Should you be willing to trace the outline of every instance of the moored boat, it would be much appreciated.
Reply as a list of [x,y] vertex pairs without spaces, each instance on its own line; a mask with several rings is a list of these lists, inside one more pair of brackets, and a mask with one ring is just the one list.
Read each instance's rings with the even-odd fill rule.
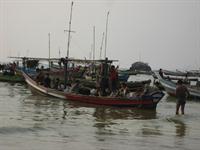
[[32,90],[36,91],[44,95],[51,96],[55,97],[72,101],[83,102],[83,103],[108,106],[128,107],[134,107],[148,109],[156,109],[156,107],[158,103],[162,98],[164,95],[164,93],[160,91],[155,91],[151,93],[144,95],[140,97],[131,98],[121,97],[116,97],[102,96],[98,96],[86,95],[74,93],[66,93],[62,91],[54,90],[56,89],[47,88],[42,85],[40,85],[35,81],[29,75],[24,72],[23,71],[23,75],[25,79],[25,80]]
[[0,73],[0,81],[3,82],[19,83],[23,83],[24,82],[24,78],[21,76],[17,74],[15,75],[6,75],[2,73]]
[[[155,72],[155,74],[157,77],[160,83],[164,88],[169,95],[174,96],[175,96],[176,88],[176,82],[170,79],[170,80],[167,78],[162,78],[159,73],[160,72]],[[193,85],[190,85],[186,84],[187,87],[189,91],[190,95],[190,97],[200,99],[200,87],[195,85],[191,86]],[[198,80],[197,82],[199,82]]]

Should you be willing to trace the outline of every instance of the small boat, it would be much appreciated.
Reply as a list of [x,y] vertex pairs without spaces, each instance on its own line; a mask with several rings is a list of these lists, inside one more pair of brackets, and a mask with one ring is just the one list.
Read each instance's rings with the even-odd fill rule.
[[0,81],[3,82],[19,83],[23,83],[24,82],[24,78],[21,76],[17,74],[15,75],[8,75],[1,73],[0,74]]
[[[162,78],[159,73],[159,72],[156,71],[155,74],[157,77],[160,83],[164,88],[169,95],[174,96],[175,96],[176,86],[176,82],[170,79],[170,80],[167,78]],[[190,95],[190,97],[199,99],[200,97],[200,87],[196,86],[186,85],[189,91]]]
[[164,94],[163,92],[159,91],[155,91],[147,95],[144,95],[140,97],[134,98],[117,97],[101,96],[97,96],[87,95],[72,93],[66,93],[62,91],[54,90],[56,89],[47,88],[41,85],[37,84],[37,82],[32,79],[29,75],[24,72],[23,71],[23,75],[25,79],[25,80],[30,87],[32,91],[39,93],[44,95],[51,96],[55,97],[72,101],[75,101],[89,104],[100,105],[109,106],[128,107],[132,107],[148,109],[156,109],[156,107],[159,101],[163,98]]

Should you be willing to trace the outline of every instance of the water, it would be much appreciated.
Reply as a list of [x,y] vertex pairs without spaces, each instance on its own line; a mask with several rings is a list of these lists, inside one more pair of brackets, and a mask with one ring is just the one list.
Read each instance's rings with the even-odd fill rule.
[[173,149],[177,150],[181,149],[186,150],[199,150],[200,142],[200,102],[192,101],[188,101],[186,105],[186,115],[175,115],[175,99],[171,97],[165,96],[162,101],[158,104],[156,111],[105,107],[97,107],[74,103],[52,98],[45,97],[37,95],[32,95],[28,88],[24,85],[18,84],[0,83],[0,150],[41,150],[45,149],[50,150],[116,150],[147,150],[151,149],[160,150],[160,149],[165,150]]

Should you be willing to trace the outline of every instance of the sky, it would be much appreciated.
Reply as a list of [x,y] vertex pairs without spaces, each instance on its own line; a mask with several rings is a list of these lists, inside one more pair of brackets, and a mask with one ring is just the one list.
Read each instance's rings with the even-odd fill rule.
[[[152,69],[158,69],[160,68],[172,70],[187,70],[200,69],[200,0],[74,0],[72,15],[72,30],[76,32],[71,33],[71,39],[69,56],[75,58],[90,58],[94,39],[94,34],[93,30],[95,26],[95,58],[100,59],[100,50],[103,34],[106,30],[106,22],[107,12],[109,11],[107,36],[106,55],[109,59],[116,59],[120,61],[116,63],[122,68],[129,68],[131,64],[137,61],[142,61],[148,63]],[[65,57],[67,53],[67,44],[68,36],[66,31],[69,27],[69,20],[71,4],[71,0],[0,0],[0,61],[11,61],[7,56],[49,57],[48,33],[50,33],[50,41],[51,57],[59,57],[59,49],[60,51],[60,56]],[[105,53],[105,40],[103,41],[102,58],[104,58]]]

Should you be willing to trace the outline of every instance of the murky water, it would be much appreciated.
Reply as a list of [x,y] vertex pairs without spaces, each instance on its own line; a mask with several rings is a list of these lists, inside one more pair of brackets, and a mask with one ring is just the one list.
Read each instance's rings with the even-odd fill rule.
[[3,150],[84,150],[139,150],[147,150],[151,149],[160,150],[176,149],[187,150],[199,150],[200,144],[200,102],[194,101],[188,101],[186,105],[186,115],[175,115],[175,99],[171,97],[165,96],[162,101],[158,104],[156,111],[144,110],[128,109],[105,107],[97,107],[74,103],[58,99],[50,98],[37,95],[32,95],[26,86],[18,84],[0,83],[0,149]]

